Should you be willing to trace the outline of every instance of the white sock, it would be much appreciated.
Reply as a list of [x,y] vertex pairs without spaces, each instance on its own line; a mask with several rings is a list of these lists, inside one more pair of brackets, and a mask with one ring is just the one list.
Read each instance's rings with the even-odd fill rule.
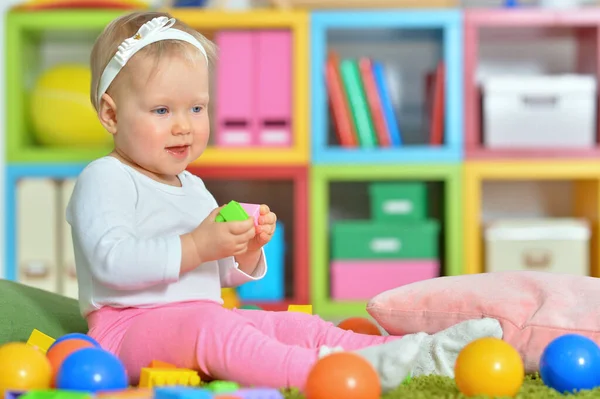
[[414,376],[435,374],[454,378],[454,369],[457,357],[461,350],[469,343],[477,339],[488,337],[502,338],[503,332],[499,322],[497,320],[489,318],[483,318],[464,321],[427,337],[420,349],[414,368],[412,372]]
[[[432,335],[424,333],[409,334],[399,339],[382,344],[353,351],[362,356],[373,365],[379,376],[383,393],[398,387],[409,375],[415,376],[431,374],[454,377],[454,365],[459,352],[471,341],[485,337],[491,337],[502,338],[502,330],[498,320],[486,318],[465,321]],[[335,352],[342,350],[341,348],[333,348],[323,347],[320,351],[320,357]]]

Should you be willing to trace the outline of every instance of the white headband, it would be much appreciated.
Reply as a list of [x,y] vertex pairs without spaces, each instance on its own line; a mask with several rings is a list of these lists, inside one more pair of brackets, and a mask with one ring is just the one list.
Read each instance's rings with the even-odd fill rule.
[[162,16],[153,19],[142,25],[138,31],[134,36],[123,41],[103,72],[99,84],[97,99],[100,105],[101,98],[120,71],[132,57],[133,55],[146,46],[152,43],[163,40],[180,40],[191,44],[198,48],[205,58],[208,65],[208,59],[206,51],[200,42],[193,36],[179,29],[172,28],[176,21],[172,18]]

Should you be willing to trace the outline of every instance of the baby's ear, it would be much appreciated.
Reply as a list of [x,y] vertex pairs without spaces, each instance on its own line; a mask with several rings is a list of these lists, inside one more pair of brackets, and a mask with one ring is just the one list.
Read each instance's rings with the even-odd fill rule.
[[114,101],[106,92],[101,98],[98,114],[101,123],[107,131],[113,135],[117,133],[116,103]]

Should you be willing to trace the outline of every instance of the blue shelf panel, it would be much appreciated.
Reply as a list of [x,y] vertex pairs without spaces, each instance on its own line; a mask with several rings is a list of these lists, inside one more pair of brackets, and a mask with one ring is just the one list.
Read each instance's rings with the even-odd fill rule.
[[5,207],[6,211],[5,220],[5,268],[4,278],[13,281],[17,279],[17,205],[17,184],[20,179],[27,178],[52,178],[61,179],[74,178],[78,176],[87,164],[53,164],[10,164],[6,167],[5,186]]
[[[456,10],[414,11],[381,10],[353,12],[319,11],[311,13],[311,63],[310,67],[311,77],[311,101],[312,159],[313,163],[366,162],[420,162],[427,163],[436,162],[459,161],[463,159],[463,66],[462,53],[463,33],[461,12]],[[392,149],[359,149],[350,151],[341,147],[328,145],[329,125],[328,103],[324,72],[328,48],[328,30],[353,28],[400,29],[440,29],[442,34],[442,57],[446,68],[445,91],[445,118],[444,147],[433,149],[424,145],[408,145]]]
[[351,164],[358,163],[375,164],[408,163],[432,163],[455,162],[461,162],[462,158],[462,148],[437,147],[423,146],[412,146],[408,147],[395,149],[350,149],[335,147],[321,147],[313,149],[313,156],[312,163],[316,165],[327,164],[337,164],[342,163]]

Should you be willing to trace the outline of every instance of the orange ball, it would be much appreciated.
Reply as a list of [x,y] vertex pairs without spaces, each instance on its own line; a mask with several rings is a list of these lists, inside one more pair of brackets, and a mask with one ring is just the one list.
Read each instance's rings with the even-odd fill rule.
[[59,342],[51,347],[48,351],[46,355],[52,367],[52,386],[56,386],[54,384],[56,375],[66,357],[78,350],[85,348],[94,347],[94,344],[86,340],[76,338],[72,338]]
[[0,346],[0,397],[4,397],[5,390],[41,390],[48,389],[50,385],[52,372],[50,364],[42,352],[26,343],[14,342]]
[[380,399],[381,393],[381,385],[377,372],[369,362],[357,354],[348,352],[338,352],[326,356],[317,361],[309,373],[307,380],[305,391],[306,399],[331,399],[335,398],[352,399]]
[[356,333],[370,335],[381,335],[381,333],[377,326],[368,319],[360,317],[355,317],[346,319],[339,323],[338,327],[345,330],[350,330]]

